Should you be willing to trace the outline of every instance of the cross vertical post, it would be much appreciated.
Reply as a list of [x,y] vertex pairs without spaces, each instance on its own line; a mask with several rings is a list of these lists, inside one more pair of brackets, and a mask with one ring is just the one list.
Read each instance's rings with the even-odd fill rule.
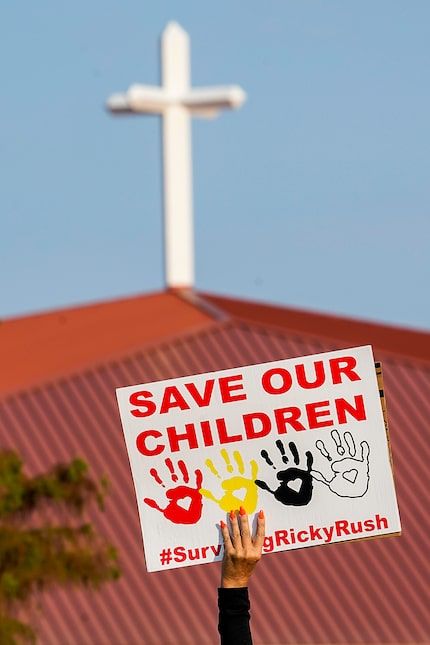
[[[192,166],[191,133],[191,119],[189,109],[179,103],[172,103],[165,108],[162,121],[164,193],[165,276],[167,285],[175,287],[186,287],[194,284],[193,223]],[[175,96],[185,95],[189,91],[190,80],[189,37],[176,23],[169,23],[161,38],[162,86],[168,95]]]

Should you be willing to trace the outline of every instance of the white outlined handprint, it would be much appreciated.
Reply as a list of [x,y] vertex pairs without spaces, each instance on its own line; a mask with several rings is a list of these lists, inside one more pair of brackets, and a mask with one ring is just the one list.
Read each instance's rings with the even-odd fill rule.
[[354,439],[350,432],[345,432],[343,439],[347,447],[348,455],[338,432],[335,428],[331,431],[331,435],[336,447],[337,454],[344,458],[334,461],[327,450],[323,440],[318,440],[315,444],[320,453],[329,461],[333,475],[332,479],[328,479],[319,471],[312,470],[311,474],[314,479],[323,483],[334,493],[339,496],[353,498],[362,497],[367,492],[370,478],[369,469],[369,459],[370,449],[369,444],[365,441],[360,442],[361,454],[361,459],[356,459],[356,447]]

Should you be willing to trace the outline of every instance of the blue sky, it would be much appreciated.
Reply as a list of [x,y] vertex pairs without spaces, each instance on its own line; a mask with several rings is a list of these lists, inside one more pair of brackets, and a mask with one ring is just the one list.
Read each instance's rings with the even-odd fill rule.
[[225,112],[215,121],[193,120],[194,194],[196,286],[199,290],[429,330],[430,204],[430,4],[429,0],[294,1],[286,0],[204,3],[193,1],[138,2],[134,0],[62,3],[40,0],[36,3],[4,2],[0,8],[0,57],[2,88],[0,142],[1,267],[0,317],[4,318],[164,289],[160,123],[157,117],[112,118],[103,107],[109,95],[134,83],[159,84],[159,35],[170,20],[177,20],[191,36],[193,85],[241,84],[249,99],[239,111]]

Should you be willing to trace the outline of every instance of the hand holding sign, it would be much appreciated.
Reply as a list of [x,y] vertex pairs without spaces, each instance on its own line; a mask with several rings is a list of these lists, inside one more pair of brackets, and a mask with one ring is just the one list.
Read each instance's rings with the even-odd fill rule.
[[257,518],[257,526],[255,536],[251,537],[248,516],[242,506],[238,517],[234,511],[230,511],[231,536],[227,525],[221,521],[221,528],[224,544],[224,555],[222,565],[221,588],[235,588],[248,586],[249,580],[256,565],[261,558],[265,534],[265,521],[263,511],[260,511]]

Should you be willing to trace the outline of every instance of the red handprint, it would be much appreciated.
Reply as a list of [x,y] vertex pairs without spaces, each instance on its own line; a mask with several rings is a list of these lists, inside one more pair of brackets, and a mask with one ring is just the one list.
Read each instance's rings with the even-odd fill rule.
[[[196,480],[195,487],[188,486],[189,480],[189,476],[187,468],[183,460],[178,460],[178,467],[183,477],[184,485],[180,485],[167,489],[165,495],[169,501],[165,509],[161,508],[155,500],[148,498],[144,498],[144,502],[151,507],[163,513],[164,517],[175,524],[195,524],[200,520],[203,506],[202,496],[200,492],[203,477],[199,469],[195,470],[195,476]],[[172,481],[176,483],[179,479],[174,469],[171,459],[167,458],[165,463],[171,474]],[[156,469],[152,468],[150,473],[157,483],[165,488],[165,485],[161,479]]]

